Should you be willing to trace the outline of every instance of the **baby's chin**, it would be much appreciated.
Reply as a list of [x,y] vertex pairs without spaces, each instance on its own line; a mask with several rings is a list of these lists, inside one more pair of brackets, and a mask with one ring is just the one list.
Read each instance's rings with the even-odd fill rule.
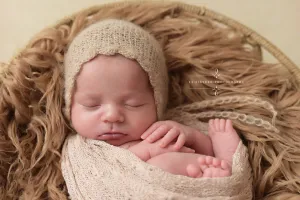
[[126,142],[119,140],[106,140],[108,141],[103,141],[111,145],[116,146],[120,146],[128,142],[124,141]]
[[116,139],[106,140],[101,140],[111,145],[116,146],[120,146],[129,142],[130,142],[129,138],[124,138],[120,139]]
[[142,141],[140,138],[135,138],[125,137],[121,139],[109,140],[101,140],[111,145],[115,146],[119,146],[124,145],[124,144],[133,142]]

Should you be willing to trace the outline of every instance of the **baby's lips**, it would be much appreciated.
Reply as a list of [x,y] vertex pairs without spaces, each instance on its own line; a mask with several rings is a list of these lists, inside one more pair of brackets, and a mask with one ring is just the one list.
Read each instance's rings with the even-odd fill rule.
[[109,133],[104,133],[98,136],[98,139],[103,140],[115,140],[120,139],[126,135],[122,133],[113,132],[115,133],[111,133],[107,132]]
[[107,132],[103,132],[99,135],[105,135],[114,134],[118,134],[127,135],[127,134],[120,131],[105,131]]

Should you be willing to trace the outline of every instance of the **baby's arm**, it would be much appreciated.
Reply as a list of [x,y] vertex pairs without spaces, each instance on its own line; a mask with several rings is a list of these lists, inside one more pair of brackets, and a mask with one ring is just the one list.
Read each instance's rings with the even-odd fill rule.
[[137,140],[139,141],[135,141],[129,142],[120,146],[122,148],[123,148],[127,149],[133,153],[142,160],[145,161],[149,160],[151,157],[150,158],[150,153],[147,146],[145,145],[141,145],[142,140]]

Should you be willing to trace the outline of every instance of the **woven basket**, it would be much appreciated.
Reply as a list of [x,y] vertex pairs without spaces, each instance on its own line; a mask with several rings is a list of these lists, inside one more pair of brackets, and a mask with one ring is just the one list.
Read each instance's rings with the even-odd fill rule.
[[[278,119],[276,126],[280,131],[279,135],[272,141],[264,140],[263,144],[272,150],[258,161],[259,166],[254,166],[256,162],[252,161],[255,174],[265,175],[265,178],[256,177],[256,181],[253,186],[255,199],[300,199],[300,145],[300,127],[296,121],[300,114],[300,69],[283,53],[266,39],[244,25],[223,15],[203,7],[195,6],[174,2],[119,2],[96,6],[83,10],[59,21],[54,25],[43,30],[32,38],[26,47],[13,57],[8,64],[0,64],[0,89],[3,95],[0,99],[0,199],[67,199],[67,191],[59,169],[60,150],[68,130],[64,116],[59,114],[63,105],[61,97],[59,102],[55,102],[55,98],[62,96],[61,66],[63,65],[63,57],[68,45],[79,31],[90,24],[105,18],[119,18],[131,21],[150,31],[159,41],[166,50],[166,46],[171,43],[173,38],[166,39],[155,32],[160,20],[168,19],[177,20],[178,24],[186,22],[192,26],[196,24],[210,26],[216,29],[229,29],[237,35],[242,46],[251,46],[250,54],[256,63],[262,62],[262,49],[266,50],[278,60],[280,69],[288,79],[286,85],[286,94],[281,94],[281,100],[276,100],[267,95],[263,98],[269,98],[276,111]],[[249,148],[250,158],[254,159],[260,152],[251,147],[252,143],[259,143],[253,134],[244,133],[243,136]],[[179,96],[175,104],[169,103],[171,108],[190,101],[202,101],[207,98],[214,99],[213,95],[196,98],[192,97],[187,102]],[[169,73],[175,73],[179,64],[166,51],[167,59],[172,66]],[[269,154],[271,161],[280,160],[274,167],[271,163],[266,164]],[[243,131],[246,127],[236,122],[234,124],[238,130]],[[273,117],[266,116],[253,108],[257,115],[263,115],[268,119]],[[288,141],[278,147],[276,141]],[[274,84],[282,76],[278,75],[273,80]],[[180,37],[180,30],[175,30],[179,32],[171,37]],[[53,136],[53,132],[62,134]],[[51,142],[45,144],[46,139]],[[43,134],[33,134],[38,132]],[[287,154],[282,154],[281,150]],[[55,104],[54,108],[50,107]]]

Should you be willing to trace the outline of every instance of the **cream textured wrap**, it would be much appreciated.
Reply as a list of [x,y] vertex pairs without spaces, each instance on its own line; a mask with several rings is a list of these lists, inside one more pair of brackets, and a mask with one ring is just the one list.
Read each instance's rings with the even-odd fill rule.
[[165,200],[169,199],[178,200],[200,200],[204,199],[215,200],[248,200],[252,199],[252,182],[251,169],[248,160],[247,148],[240,142],[233,157],[232,174],[230,177],[216,178],[192,178],[179,175],[174,175],[164,171],[157,167],[150,165],[136,157],[133,153],[125,149],[115,147],[102,141],[84,139],[78,134],[69,136],[64,146],[62,162],[62,172],[64,177],[72,200],[82,200],[86,199],[93,200],[122,200],[126,199],[137,200]]

